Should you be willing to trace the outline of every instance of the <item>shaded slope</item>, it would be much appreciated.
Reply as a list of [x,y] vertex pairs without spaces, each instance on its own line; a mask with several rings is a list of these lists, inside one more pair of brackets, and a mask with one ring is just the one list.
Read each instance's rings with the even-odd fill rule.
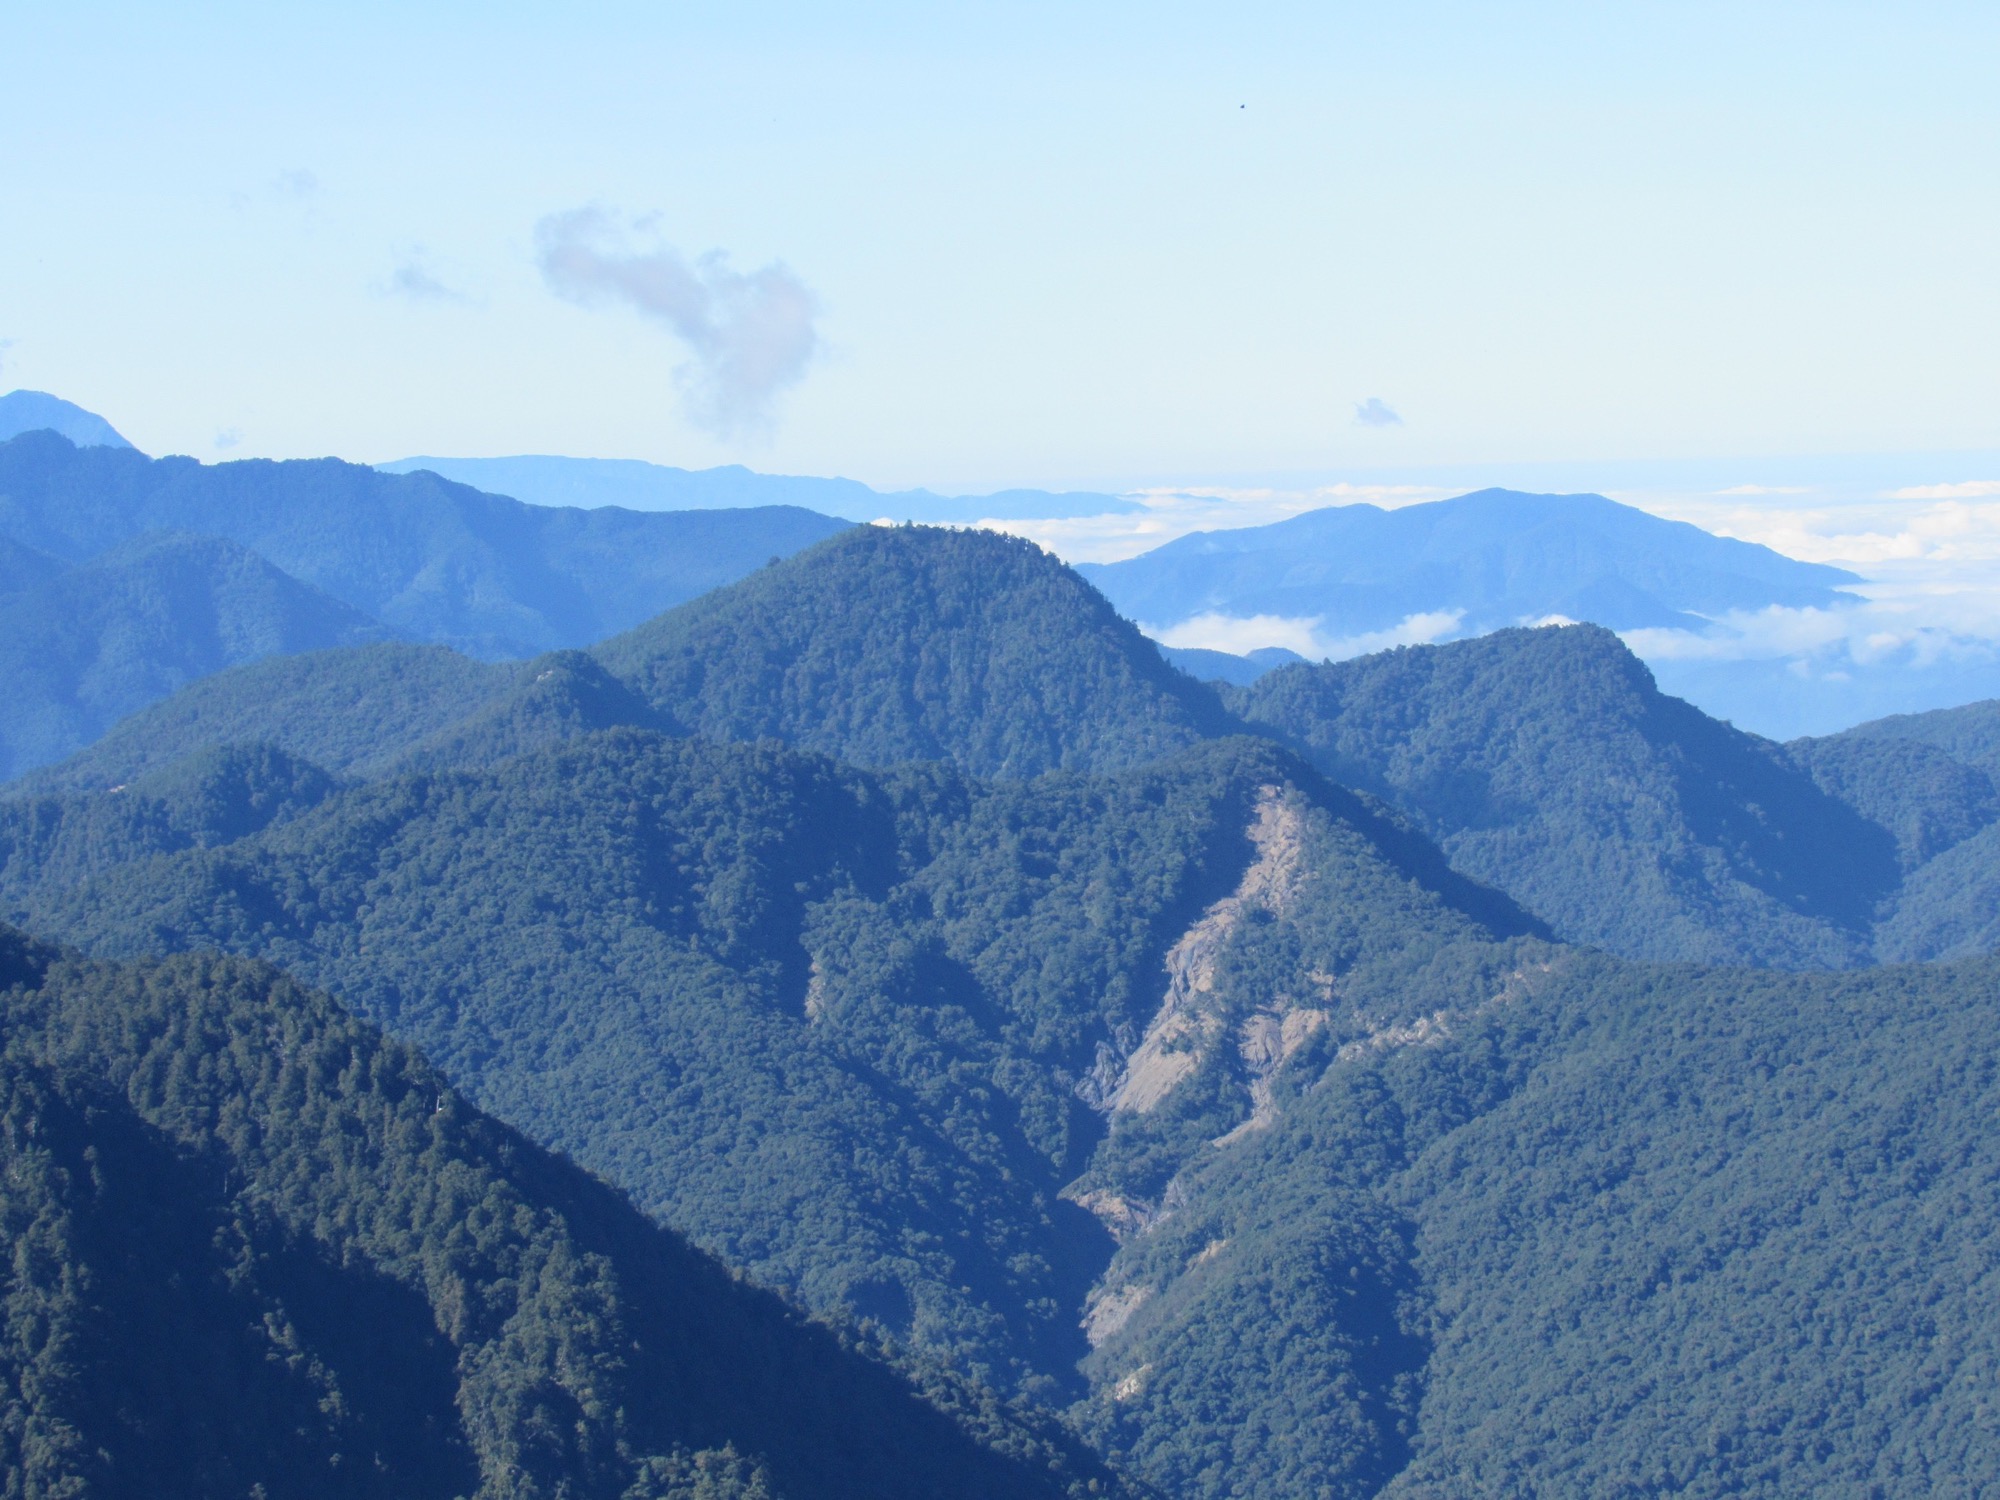
[[0,1446],[32,1492],[144,1494],[591,1496],[1048,1496],[1108,1475],[973,1399],[961,1415],[1015,1455],[982,1447],[893,1376],[639,1217],[620,1196],[466,1106],[424,1062],[266,967],[211,957],[123,967],[62,961],[0,931],[9,1053],[0,1062],[0,1222],[13,1272],[0,1322]]
[[3,790],[11,796],[100,791],[134,782],[190,756],[221,745],[267,744],[336,773],[364,774],[378,769],[506,694],[519,677],[520,667],[481,663],[440,646],[384,643],[371,646],[272,658],[215,674],[122,721],[91,748],[25,777]]
[[228,667],[260,658],[380,640],[390,633],[358,611],[280,571],[264,559],[229,542],[207,537],[165,535],[140,538],[17,594],[0,597],[0,692],[7,706],[0,724],[0,780],[61,758],[96,739],[116,721],[194,680]]
[[667,719],[686,732],[716,739],[780,739],[869,766],[942,758],[981,776],[1031,776],[1050,769],[1114,769],[1161,757],[1229,727],[1211,692],[1165,664],[1156,649],[1069,570],[1028,543],[989,532],[862,527],[599,646],[593,654]]
[[1409,648],[1337,664],[1281,668],[1231,697],[1245,721],[1295,744],[1337,780],[1378,792],[1412,815],[1465,873],[1507,891],[1566,938],[1636,957],[1772,964],[1783,967],[1841,966],[1865,960],[1876,904],[1893,890],[1899,873],[1892,836],[1815,785],[1777,746],[1734,730],[1657,691],[1647,670],[1608,630],[1574,628],[1506,631],[1449,646]]
[[68,565],[44,553],[8,538],[0,538],[0,595],[17,593],[53,579],[65,571]]
[[178,530],[232,539],[288,572],[413,638],[444,643],[487,657],[523,656],[593,642],[842,529],[846,523],[795,508],[645,514],[615,509],[588,511],[538,507],[453,484],[429,474],[391,475],[333,459],[277,463],[259,460],[206,466],[186,457],[151,460],[133,451],[75,447],[51,433],[30,433],[0,445],[0,533],[68,561],[80,561],[147,531]]
[[1131,560],[1079,569],[1128,617],[1163,626],[1206,613],[1311,617],[1328,638],[1386,629],[1415,614],[1460,611],[1459,628],[1471,634],[1558,615],[1617,628],[1700,625],[1698,617],[1774,605],[1827,607],[1854,575],[1658,518],[1596,495],[1538,495],[1491,489],[1454,499],[1387,510],[1364,504],[1323,509],[1268,526],[1188,535]]

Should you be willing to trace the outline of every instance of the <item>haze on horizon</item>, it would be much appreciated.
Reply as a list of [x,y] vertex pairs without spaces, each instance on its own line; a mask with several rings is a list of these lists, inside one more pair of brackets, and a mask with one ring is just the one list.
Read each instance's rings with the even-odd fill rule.
[[[1647,459],[1991,452],[2000,358],[1997,13],[1977,6],[1541,5],[1500,12],[1472,5],[1180,7],[594,7],[582,14],[519,6],[202,8],[95,3],[12,15],[0,171],[0,385],[48,389],[108,415],[143,448],[204,456],[568,453],[854,477],[885,488],[1256,486],[1448,466],[1625,466]],[[1969,455],[1901,486],[1993,480]]]

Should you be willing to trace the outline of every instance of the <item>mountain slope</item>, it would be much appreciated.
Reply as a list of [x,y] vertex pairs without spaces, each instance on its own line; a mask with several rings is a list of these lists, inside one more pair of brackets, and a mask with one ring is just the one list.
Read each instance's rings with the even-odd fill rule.
[[1231,696],[1244,721],[1301,748],[1326,775],[1378,793],[1409,813],[1465,873],[1507,891],[1564,937],[1634,957],[1817,967],[1865,962],[1877,903],[1895,889],[1899,873],[1893,836],[1817,786],[1779,747],[1730,728],[1657,691],[1647,670],[1608,630],[1584,627],[1505,631],[1448,646],[1408,648],[1336,664],[1284,667]]
[[198,678],[257,658],[380,640],[388,633],[364,614],[289,576],[254,554],[221,539],[156,534],[138,539],[21,592],[0,597],[0,688],[8,707],[0,726],[0,780],[60,758],[99,737],[116,721]]
[[1,789],[9,797],[106,790],[131,783],[217,746],[267,744],[335,773],[365,774],[378,769],[505,693],[520,675],[520,667],[478,662],[443,647],[385,641],[375,645],[274,657],[215,673],[124,719],[92,746]]
[[[1062,777],[981,787],[942,767],[869,777],[809,755],[611,730],[473,772],[413,775],[351,790],[236,844],[161,856],[20,899],[38,925],[114,954],[216,946],[279,961],[429,1053],[478,1102],[633,1192],[640,1203],[736,1266],[826,1311],[871,1318],[890,1336],[1005,1387],[1049,1397],[1077,1394],[1081,1302],[1112,1246],[1106,1229],[1159,1202],[1178,1159],[1254,1115],[1258,1097],[1233,1050],[1189,1044],[1184,1091],[1152,1085],[1153,1105],[1119,1111],[1119,1073],[1140,1070],[1167,985],[1161,958],[1243,879],[1266,800],[1282,801],[1294,843],[1316,851],[1299,878],[1324,895],[1308,941],[1286,922],[1269,928],[1306,955],[1282,971],[1293,989],[1302,965],[1339,982],[1315,1007],[1322,1042],[1347,1036],[1356,1015],[1396,1010],[1397,977],[1428,972],[1427,997],[1457,992],[1435,954],[1530,927],[1508,903],[1452,874],[1430,846],[1272,747],[1238,739],[1104,781]],[[1203,991],[1194,1028],[1204,1037],[1262,1003],[1225,986]],[[1219,917],[1200,940],[1227,950],[1270,933]]]
[[974,1401],[961,1415],[1014,1453],[985,1448],[889,1373],[640,1218],[618,1195],[466,1106],[423,1061],[266,967],[210,957],[126,967],[66,961],[0,930],[0,1004],[10,1045],[0,1064],[0,1226],[12,1271],[0,1325],[0,1450],[27,1493],[344,1495],[615,1496],[1052,1496],[1109,1479],[1087,1459]]
[[528,656],[559,647],[586,645],[845,528],[845,523],[794,508],[643,514],[615,509],[584,511],[531,506],[421,474],[396,476],[332,459],[278,463],[261,460],[206,466],[187,458],[149,459],[133,451],[75,447],[54,434],[35,432],[0,445],[0,533],[65,560],[81,561],[147,531],[177,530],[230,539],[405,635],[491,657]]
[[2000,1179],[1989,1117],[2000,1104],[2000,1036],[1991,1025],[1996,963],[1815,977],[1651,967],[1556,951],[1522,964],[1473,1008],[1441,1008],[1429,1027],[1393,1030],[1315,1070],[1268,1130],[1239,1138],[1184,1173],[1176,1214],[1120,1249],[1099,1302],[1124,1316],[1094,1354],[1090,1431],[1169,1492],[1188,1497],[1688,1494],[1693,1496],[1978,1495],[2000,1483],[1987,1390],[2000,1368]]
[[1231,728],[1210,690],[1164,664],[1156,649],[1072,573],[1029,543],[987,532],[872,527],[857,529],[601,645],[593,654],[668,721],[689,733],[730,740],[780,739],[867,765],[948,758],[975,775],[1031,776],[1050,769],[1114,769],[1156,758]]
[[1472,634],[1558,616],[1620,628],[1698,625],[1699,617],[1773,605],[1826,607],[1854,577],[1840,569],[1794,561],[1761,546],[1711,535],[1684,523],[1666,521],[1595,495],[1533,495],[1495,489],[1389,511],[1367,504],[1323,509],[1267,526],[1188,535],[1126,561],[1079,569],[1128,617],[1162,627],[1208,613],[1314,619],[1325,638],[1388,630],[1415,614],[1460,612],[1456,629]]
[[128,449],[132,446],[102,417],[47,393],[24,390],[16,390],[0,397],[0,443],[24,433],[41,430],[53,431],[79,447],[93,446]]

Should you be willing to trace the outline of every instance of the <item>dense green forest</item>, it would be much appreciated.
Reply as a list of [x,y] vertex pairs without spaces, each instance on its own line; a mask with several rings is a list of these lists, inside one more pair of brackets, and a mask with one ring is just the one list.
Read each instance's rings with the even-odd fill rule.
[[1877,904],[1894,889],[1898,874],[1893,837],[1803,774],[1779,747],[1728,727],[1657,691],[1646,668],[1607,630],[1585,627],[1506,631],[1441,647],[1408,648],[1335,664],[1283,667],[1230,697],[1245,721],[1294,744],[1337,780],[1378,792],[1415,817],[1461,870],[1509,891],[1567,938],[1636,957],[1830,968],[1864,960]]
[[730,740],[782,739],[869,766],[948,758],[978,776],[1030,776],[1049,769],[1111,769],[1145,762],[1232,728],[1209,689],[1165,664],[1157,649],[1078,577],[1027,542],[987,532],[873,527],[857,529],[608,642],[593,653],[672,724],[689,733]]
[[1115,1493],[1118,1483],[1071,1440],[935,1372],[922,1394],[860,1348],[800,1318],[636,1213],[621,1196],[470,1107],[422,1060],[266,966],[208,956],[130,965],[77,962],[0,929],[0,1005],[8,1038],[0,1060],[0,1226],[8,1266],[0,1317],[0,1463],[10,1495],[581,1497],[767,1500],[779,1496],[1019,1496]]
[[[894,1493],[856,1478],[878,1421],[912,1493],[992,1492],[1130,1481],[1172,1496],[1978,1494],[1991,1487],[1999,1261],[2000,962],[1802,975],[1639,962],[1564,944],[1595,920],[1602,947],[1835,967],[1882,952],[1927,881],[1961,870],[1918,941],[1975,945],[1996,794],[1972,738],[1864,733],[1776,747],[1668,700],[1607,632],[1547,629],[1272,674],[1220,707],[1052,560],[990,535],[859,528],[594,651],[490,668],[434,647],[376,646],[235,668],[167,701],[0,803],[0,902],[15,921],[96,957],[24,953],[7,1107],[54,1142],[165,1133],[145,1177],[238,1228],[193,1255],[207,1312],[156,1294],[112,1215],[74,1189],[87,1141],[22,1167],[27,1219],[116,1248],[118,1295],[153,1299],[205,1370],[250,1358],[209,1324],[275,1329],[303,1386],[228,1372],[263,1412],[338,1387],[337,1422],[271,1418],[299,1474],[339,1450],[411,1491],[464,1489],[518,1433],[549,1433],[576,1494]],[[622,1309],[664,1255],[730,1315],[771,1330],[697,1421],[634,1354],[603,1378],[605,1427],[488,1412],[470,1369],[551,1402],[646,1312],[605,1313],[564,1282],[533,1315],[541,1344],[469,1359],[420,1251],[379,1249],[365,1178],[266,1124],[298,1050],[274,1008],[397,1060],[506,1184],[506,1246],[450,1287],[540,1295],[512,1267],[544,1223],[606,1262]],[[396,1326],[458,1383],[384,1393],[285,1282],[228,1270],[305,1236],[310,1253],[414,1289]],[[342,1062],[339,1108],[311,1127],[373,1143],[404,1105]],[[796,1422],[782,1392],[804,1375],[821,1349],[840,1388]],[[578,1321],[598,1343],[550,1376],[531,1373]],[[185,1208],[160,1208],[155,1241],[186,1247]],[[254,1107],[156,1106],[181,1088]],[[727,1342],[718,1311],[683,1352]]]

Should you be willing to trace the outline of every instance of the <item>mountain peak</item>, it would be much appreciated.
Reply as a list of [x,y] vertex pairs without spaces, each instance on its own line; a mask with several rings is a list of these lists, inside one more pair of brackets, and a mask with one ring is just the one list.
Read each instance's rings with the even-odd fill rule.
[[48,393],[19,389],[0,397],[0,442],[26,432],[52,430],[78,447],[132,448],[132,444],[120,434],[103,418],[83,408]]
[[1104,770],[1151,761],[1221,730],[1227,721],[1210,691],[1167,665],[1156,648],[1073,571],[1026,541],[990,532],[880,526],[856,528],[606,643],[597,654],[660,712],[691,733],[721,739],[778,738],[872,765],[949,759],[977,775],[1015,777],[1053,769]]

